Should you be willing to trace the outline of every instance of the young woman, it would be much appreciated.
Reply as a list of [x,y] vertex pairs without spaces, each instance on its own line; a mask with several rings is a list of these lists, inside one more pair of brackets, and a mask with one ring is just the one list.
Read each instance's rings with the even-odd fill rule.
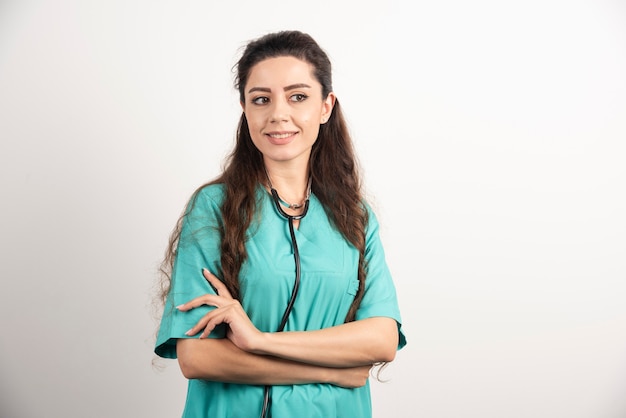
[[363,198],[352,142],[331,82],[331,64],[326,54],[309,35],[296,31],[284,31],[266,35],[249,43],[238,62],[236,83],[243,111],[238,128],[236,145],[221,176],[195,191],[171,238],[164,266],[163,299],[165,303],[155,350],[159,356],[178,359],[183,375],[190,380],[183,417],[300,417],[371,417],[371,405],[368,377],[373,365],[393,361],[397,350],[405,344],[395,289],[386,263],[375,216]]

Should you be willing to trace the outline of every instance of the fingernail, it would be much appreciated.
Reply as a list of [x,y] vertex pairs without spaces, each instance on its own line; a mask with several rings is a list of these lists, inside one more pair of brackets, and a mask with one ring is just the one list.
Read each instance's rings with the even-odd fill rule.
[[191,331],[192,331],[191,329],[189,330],[186,332],[185,331],[185,335],[190,336],[192,335]]
[[176,306],[176,309],[180,310],[185,305],[183,304]]

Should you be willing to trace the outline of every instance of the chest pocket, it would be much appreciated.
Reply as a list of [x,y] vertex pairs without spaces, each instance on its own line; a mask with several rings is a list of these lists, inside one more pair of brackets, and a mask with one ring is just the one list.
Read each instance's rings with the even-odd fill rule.
[[347,293],[352,296],[356,296],[359,286],[359,280],[357,279],[353,279],[349,281],[348,286]]

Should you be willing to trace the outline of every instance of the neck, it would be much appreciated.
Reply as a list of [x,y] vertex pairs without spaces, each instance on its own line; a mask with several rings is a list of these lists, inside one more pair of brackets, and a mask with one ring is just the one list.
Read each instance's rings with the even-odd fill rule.
[[301,204],[307,196],[307,192],[309,187],[309,172],[308,165],[304,166],[280,166],[273,164],[267,164],[267,161],[265,167],[269,187],[274,188],[278,193],[282,199],[291,204]]
[[277,193],[284,206],[293,209],[298,209],[302,207],[310,194],[310,177],[307,175],[296,174],[292,173],[277,171],[272,172],[266,168],[267,182],[268,189],[274,189]]

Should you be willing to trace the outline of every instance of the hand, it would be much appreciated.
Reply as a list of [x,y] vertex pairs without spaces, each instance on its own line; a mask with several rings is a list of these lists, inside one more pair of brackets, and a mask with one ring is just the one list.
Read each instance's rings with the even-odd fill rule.
[[339,368],[333,369],[333,375],[328,383],[345,388],[356,388],[364,386],[369,378],[372,365],[361,366],[348,368]]
[[203,269],[203,275],[216,291],[217,295],[207,294],[196,298],[176,307],[180,310],[184,312],[203,305],[213,306],[217,308],[202,317],[195,326],[184,334],[191,336],[198,334],[201,331],[199,338],[206,338],[217,325],[224,323],[228,325],[229,329],[227,333],[227,338],[233,342],[236,346],[245,351],[253,351],[255,344],[263,335],[252,323],[238,300],[234,299],[224,284],[215,276],[206,269]]

